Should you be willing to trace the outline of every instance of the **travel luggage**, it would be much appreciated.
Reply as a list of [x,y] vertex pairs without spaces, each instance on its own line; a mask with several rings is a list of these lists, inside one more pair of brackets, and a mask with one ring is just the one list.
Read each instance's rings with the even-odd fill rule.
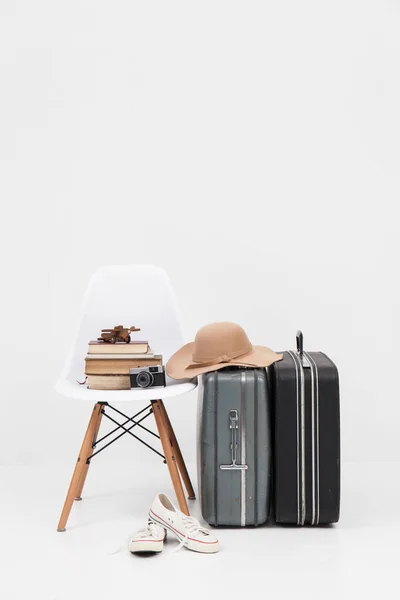
[[198,441],[198,475],[202,516],[211,525],[243,526],[263,524],[269,517],[272,460],[271,451],[271,424],[270,420],[271,392],[267,370],[263,368],[229,367],[202,375],[199,388]]
[[340,433],[339,410],[339,381],[337,367],[323,352],[303,352],[303,333],[297,332],[297,352],[285,352],[282,360],[273,364],[271,369],[272,373],[274,424],[274,479],[275,517],[277,523],[305,524],[314,525],[338,522],[340,503]]

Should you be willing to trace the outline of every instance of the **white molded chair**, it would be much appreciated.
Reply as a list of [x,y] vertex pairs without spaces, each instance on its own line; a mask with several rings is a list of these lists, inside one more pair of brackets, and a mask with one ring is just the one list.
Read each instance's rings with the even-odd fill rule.
[[[156,388],[121,390],[93,390],[77,383],[84,378],[84,362],[89,340],[98,338],[101,329],[119,324],[129,327],[133,324],[141,329],[140,333],[134,334],[135,338],[148,340],[155,353],[162,354],[164,363],[183,343],[175,297],[168,277],[163,269],[150,265],[105,266],[96,271],[90,280],[84,299],[80,324],[76,340],[71,349],[63,371],[56,385],[56,389],[62,396],[90,401],[94,406],[72,478],[58,526],[58,531],[64,531],[74,500],[80,500],[92,456],[103,449],[96,446],[118,430],[123,430],[112,441],[126,434],[138,438],[136,431],[144,429],[160,439],[172,481],[180,508],[185,514],[189,514],[181,480],[182,476],[190,500],[196,497],[177,441],[162,400],[167,397],[179,395],[194,389],[197,384],[196,380],[176,381],[167,378],[166,388]],[[148,406],[131,417],[114,407],[113,403],[125,403],[135,401],[151,401]],[[98,433],[104,415],[118,426],[99,440]],[[153,433],[139,422],[154,413],[159,435]],[[122,416],[126,419],[121,423],[113,418]],[[105,409],[113,411],[113,417]],[[142,418],[136,420],[140,413]]]

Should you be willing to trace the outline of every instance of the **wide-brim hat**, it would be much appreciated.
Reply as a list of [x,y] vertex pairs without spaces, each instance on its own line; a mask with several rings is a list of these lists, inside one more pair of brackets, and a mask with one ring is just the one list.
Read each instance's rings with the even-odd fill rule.
[[188,343],[178,350],[167,362],[166,371],[168,376],[175,379],[193,378],[201,374],[221,369],[228,366],[259,367],[266,367],[282,359],[283,355],[276,353],[266,346],[253,346],[243,328],[235,323],[227,322],[217,322],[205,326],[198,331],[193,342]]

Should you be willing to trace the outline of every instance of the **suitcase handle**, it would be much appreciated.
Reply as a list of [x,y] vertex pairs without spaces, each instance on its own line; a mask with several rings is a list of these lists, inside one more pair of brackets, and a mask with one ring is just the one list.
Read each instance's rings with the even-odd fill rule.
[[296,335],[296,337],[297,353],[303,367],[304,368],[310,368],[311,366],[309,361],[306,357],[303,352],[303,335],[302,333],[299,329]]
[[231,457],[232,461],[230,465],[220,465],[220,470],[245,470],[249,467],[246,465],[241,465],[236,463],[237,455],[236,457],[237,449],[237,431],[239,428],[239,415],[237,410],[231,409],[229,412],[229,426],[231,433],[231,442],[230,446],[231,452]]
[[303,334],[301,330],[298,330],[296,336],[296,340],[297,352],[302,358],[303,352]]

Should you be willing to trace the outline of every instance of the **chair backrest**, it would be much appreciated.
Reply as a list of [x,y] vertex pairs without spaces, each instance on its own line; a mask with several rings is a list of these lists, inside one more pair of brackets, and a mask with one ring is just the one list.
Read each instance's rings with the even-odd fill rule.
[[110,328],[120,324],[127,327],[134,326],[142,330],[132,334],[132,339],[147,340],[155,353],[163,355],[164,363],[183,343],[177,306],[173,290],[166,272],[161,268],[150,265],[104,266],[95,272],[90,280],[83,302],[81,319],[77,336],[71,349],[60,380],[76,381],[82,378],[84,371],[84,360],[90,340],[96,340],[100,335],[101,329]]

